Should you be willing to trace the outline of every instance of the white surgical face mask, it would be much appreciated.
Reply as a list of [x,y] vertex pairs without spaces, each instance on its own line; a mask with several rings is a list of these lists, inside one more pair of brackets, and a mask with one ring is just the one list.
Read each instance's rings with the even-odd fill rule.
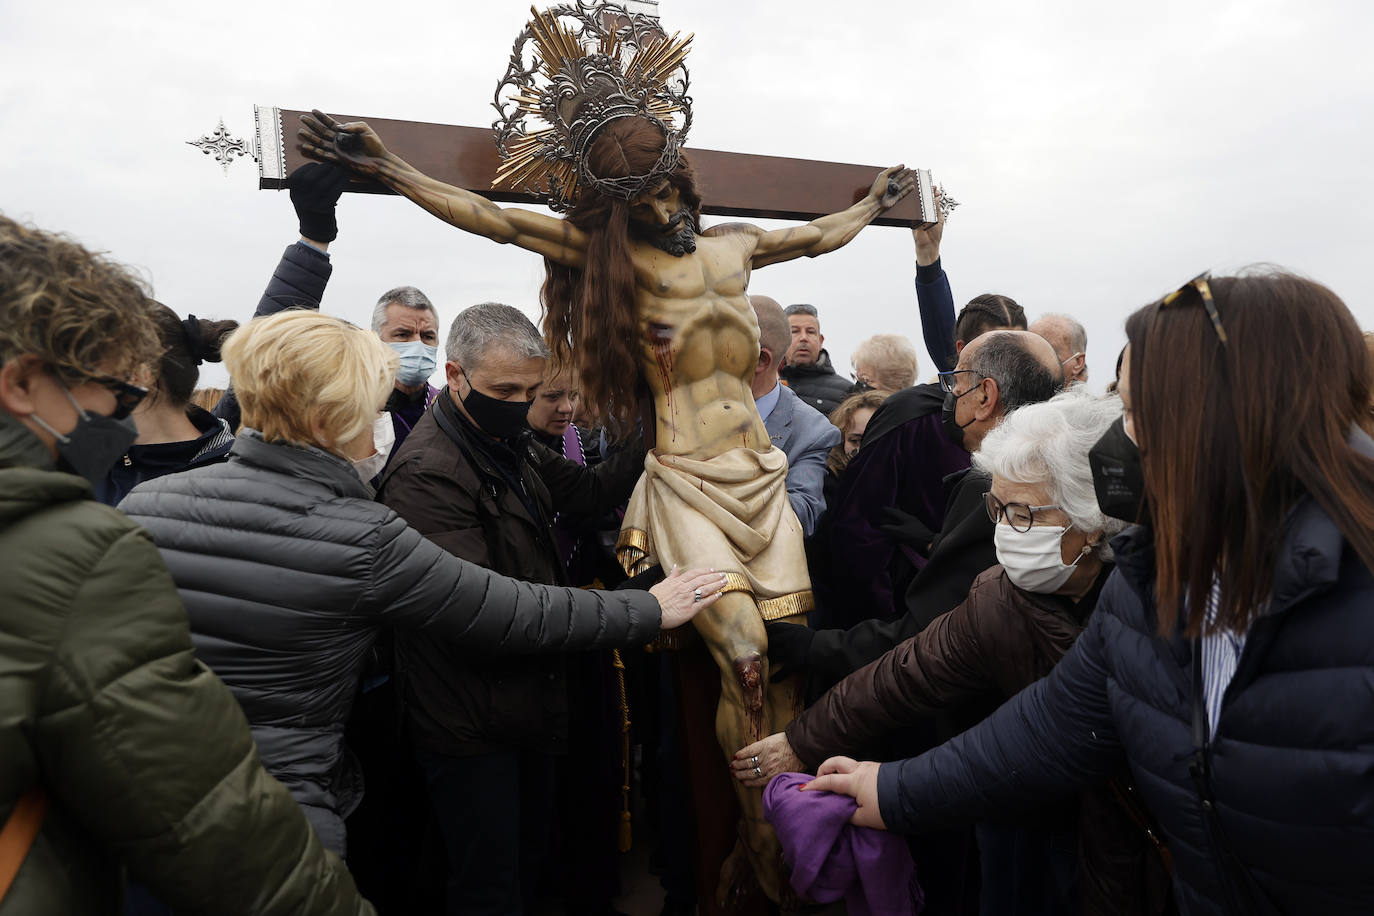
[[995,524],[994,541],[998,560],[1015,586],[1029,592],[1051,594],[1061,589],[1073,574],[1077,563],[1090,550],[1086,546],[1074,563],[1067,565],[1062,562],[1061,541],[1068,528],[1060,526],[1035,526],[1024,532],[1015,531],[1008,523]]
[[395,442],[395,435],[393,422],[390,412],[383,412],[373,425],[374,454],[352,462],[356,472],[362,481],[369,482],[380,473],[386,464]]
[[396,379],[400,384],[410,387],[426,382],[436,367],[437,347],[425,344],[419,340],[401,342],[389,342],[388,345],[398,353],[399,361]]

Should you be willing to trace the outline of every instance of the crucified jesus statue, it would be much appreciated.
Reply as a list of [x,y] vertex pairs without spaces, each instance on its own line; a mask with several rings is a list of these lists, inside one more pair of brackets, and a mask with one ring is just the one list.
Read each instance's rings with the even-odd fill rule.
[[[629,432],[638,417],[640,393],[646,388],[654,407],[654,445],[646,458],[646,470],[629,505],[621,540],[621,560],[633,571],[658,563],[708,565],[728,574],[727,594],[693,621],[720,670],[722,693],[715,729],[726,761],[733,751],[781,729],[794,713],[791,691],[770,688],[764,619],[803,619],[812,604],[800,526],[785,495],[786,457],[771,445],[750,388],[760,350],[757,320],[746,293],[753,269],[837,249],[914,188],[915,176],[901,165],[879,172],[868,195],[847,209],[800,226],[770,231],[737,222],[701,229],[699,195],[685,154],[664,168],[666,135],[656,119],[629,115],[606,122],[584,148],[584,180],[564,219],[495,204],[474,193],[433,180],[389,152],[365,122],[341,123],[318,111],[303,117],[298,144],[306,157],[332,162],[380,182],[457,228],[537,253],[545,259],[544,329],[557,359],[578,366],[586,401],[616,432]],[[764,891],[776,901],[782,892],[777,841],[763,817],[760,791],[735,784],[743,811],[742,838]]]

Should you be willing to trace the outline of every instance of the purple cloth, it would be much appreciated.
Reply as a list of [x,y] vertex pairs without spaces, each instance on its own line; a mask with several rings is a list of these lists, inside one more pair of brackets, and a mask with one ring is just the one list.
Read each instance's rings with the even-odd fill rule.
[[798,791],[815,778],[804,773],[781,773],[770,782],[763,793],[764,815],[774,826],[791,869],[791,885],[798,894],[817,903],[831,903],[843,897],[850,916],[909,916],[923,909],[923,894],[915,875],[915,869],[904,836],[864,827],[856,827],[847,822],[858,806],[854,798],[836,793]]
[[415,425],[434,402],[441,390],[427,383],[414,394],[408,394],[397,389],[393,391],[388,400],[387,410],[391,413],[395,438],[391,454],[397,453]]

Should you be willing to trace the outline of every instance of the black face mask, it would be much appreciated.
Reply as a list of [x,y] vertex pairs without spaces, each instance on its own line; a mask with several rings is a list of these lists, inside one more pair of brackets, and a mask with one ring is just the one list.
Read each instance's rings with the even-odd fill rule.
[[513,438],[528,428],[527,414],[534,401],[505,401],[488,396],[477,390],[468,378],[469,391],[461,400],[464,407],[475,424],[484,432],[497,439]]
[[139,434],[132,417],[115,418],[87,412],[65,388],[64,392],[78,412],[77,425],[64,436],[35,414],[31,418],[55,438],[59,467],[86,479],[97,486],[110,470],[127,452]]
[[1145,489],[1139,449],[1126,433],[1123,418],[1118,418],[1089,451],[1088,457],[1099,507],[1104,514],[1113,518],[1133,523],[1141,521]]
[[964,448],[964,429],[975,421],[973,420],[961,425],[956,421],[956,407],[958,399],[978,389],[974,387],[969,389],[962,394],[956,396],[953,391],[946,392],[942,408],[942,423],[944,432],[949,440],[958,447]]

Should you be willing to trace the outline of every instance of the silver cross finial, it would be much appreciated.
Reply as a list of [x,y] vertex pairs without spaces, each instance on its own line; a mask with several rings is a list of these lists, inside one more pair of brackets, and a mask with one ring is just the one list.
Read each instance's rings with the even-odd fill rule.
[[206,155],[213,155],[216,161],[221,164],[226,178],[228,166],[232,160],[238,157],[247,157],[257,162],[257,156],[246,140],[229,136],[221,117],[216,130],[195,141],[185,141],[190,145],[198,148]]

